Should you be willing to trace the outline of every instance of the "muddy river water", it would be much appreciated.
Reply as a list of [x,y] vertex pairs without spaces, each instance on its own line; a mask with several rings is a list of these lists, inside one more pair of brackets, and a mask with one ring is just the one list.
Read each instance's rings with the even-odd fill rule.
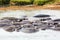
[[[43,31],[43,30],[38,31],[40,32],[34,33],[29,33],[31,34],[20,32],[14,32],[10,33],[5,31],[2,29],[0,29],[0,39],[3,40],[60,40],[60,31],[47,30]],[[19,17],[24,16],[33,17],[34,15],[41,14],[47,14],[51,15],[52,20],[53,19],[60,18],[60,10],[28,10],[30,11],[24,10],[20,10],[12,11],[14,10],[9,10],[7,11],[0,11],[0,18],[5,17],[12,17],[21,18]],[[32,17],[32,19],[33,19],[33,18]]]
[[7,10],[9,11],[0,11],[0,18],[3,17],[17,17],[18,18],[22,16],[26,16],[31,17],[38,14],[47,14],[51,15],[55,17],[58,17],[59,19],[60,15],[60,10],[14,10],[16,11],[12,10]]

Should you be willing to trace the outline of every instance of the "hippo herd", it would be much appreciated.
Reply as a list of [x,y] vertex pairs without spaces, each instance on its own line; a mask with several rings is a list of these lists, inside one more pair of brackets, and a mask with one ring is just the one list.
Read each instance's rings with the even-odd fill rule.
[[28,17],[21,18],[9,17],[4,17],[0,19],[0,28],[1,28],[6,31],[9,32],[15,32],[13,31],[20,32],[21,31],[25,33],[34,33],[39,31],[40,30],[44,30],[49,29],[53,30],[60,31],[60,19],[58,19],[52,20],[50,17],[50,15],[37,15],[32,17],[37,18],[39,18],[39,20],[30,21]]

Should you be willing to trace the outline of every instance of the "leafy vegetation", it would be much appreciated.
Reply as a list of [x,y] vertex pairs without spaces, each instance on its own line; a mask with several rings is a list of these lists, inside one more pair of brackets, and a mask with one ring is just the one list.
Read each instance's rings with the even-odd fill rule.
[[16,4],[14,5],[30,5],[31,4],[31,0],[12,0],[10,1]]
[[12,0],[10,1],[15,1],[20,2],[21,1],[30,2],[30,0]]
[[10,3],[10,0],[2,0],[3,5],[6,5]]
[[0,5],[2,5],[2,0],[0,0]]
[[34,3],[36,5],[43,5],[47,2],[49,1],[47,0],[35,0]]
[[10,4],[10,0],[0,0],[0,6],[4,6],[2,5],[6,6]]
[[0,5],[10,5],[8,4],[17,5],[32,5],[30,4],[35,5],[42,5],[55,3],[60,2],[60,0],[0,0]]
[[54,2],[51,2],[55,0],[12,0],[10,1],[16,3],[16,5],[27,5],[32,4],[37,5],[41,5],[53,3]]

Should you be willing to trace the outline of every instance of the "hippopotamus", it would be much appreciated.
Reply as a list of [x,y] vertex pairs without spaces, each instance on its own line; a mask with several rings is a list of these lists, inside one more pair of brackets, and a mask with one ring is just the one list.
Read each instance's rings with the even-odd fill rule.
[[14,25],[10,25],[10,26],[3,27],[4,30],[8,32],[14,32],[15,30],[15,26]]
[[24,24],[22,29],[21,30],[22,32],[29,33],[33,33],[39,31],[39,29],[37,29],[34,25],[30,24]]

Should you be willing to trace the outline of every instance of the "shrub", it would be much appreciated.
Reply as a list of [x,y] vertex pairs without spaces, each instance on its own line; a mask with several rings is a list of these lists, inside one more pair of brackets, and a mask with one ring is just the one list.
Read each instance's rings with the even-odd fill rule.
[[10,3],[10,0],[2,0],[3,5],[6,5]]
[[16,5],[27,5],[31,4],[31,3],[23,1],[19,1],[21,2],[16,2],[15,6]]
[[43,5],[52,1],[53,0],[35,0],[34,3],[34,5]]
[[55,0],[48,0],[50,1],[45,4],[51,4],[55,3]]
[[0,0],[0,5],[2,5],[2,0]]
[[32,5],[34,1],[34,0],[30,0],[31,2]]
[[15,3],[15,5],[27,5],[31,4],[31,0],[12,0],[11,2]]

